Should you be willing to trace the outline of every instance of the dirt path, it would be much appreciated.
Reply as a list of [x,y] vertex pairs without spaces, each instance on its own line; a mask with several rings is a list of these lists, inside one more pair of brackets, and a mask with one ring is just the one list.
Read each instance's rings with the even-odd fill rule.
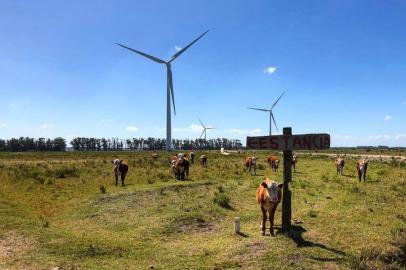
[[[400,161],[406,161],[406,156],[387,155],[369,154],[340,154],[341,157],[347,157],[362,158],[366,158],[370,160],[378,160],[389,161],[393,158]],[[336,157],[339,155],[336,153],[309,153],[307,154],[316,155],[326,155],[330,157]]]

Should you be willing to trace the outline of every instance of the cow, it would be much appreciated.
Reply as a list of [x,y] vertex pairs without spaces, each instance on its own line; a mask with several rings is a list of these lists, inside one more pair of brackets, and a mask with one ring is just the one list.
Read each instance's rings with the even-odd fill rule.
[[359,181],[360,183],[361,181],[362,176],[363,178],[365,183],[366,172],[367,174],[368,161],[364,159],[362,160],[357,160],[356,163],[356,169],[358,173]]
[[295,155],[293,155],[292,158],[292,165],[295,173],[296,171],[295,166],[296,168],[297,158],[299,158]]
[[119,185],[118,184],[118,177],[120,176],[122,184],[122,186],[126,185],[124,183],[126,175],[128,171],[128,165],[126,162],[119,159],[116,159],[111,162],[114,164],[115,182],[115,186]]
[[194,163],[195,154],[193,151],[189,153],[188,156],[189,159],[192,164]]
[[256,176],[256,164],[257,158],[255,157],[247,157],[244,164],[246,168],[247,172],[251,172],[252,174],[252,170]]
[[267,211],[269,215],[270,229],[270,234],[274,237],[274,229],[273,231],[274,223],[274,218],[277,207],[280,202],[281,202],[282,194],[283,183],[277,183],[271,180],[267,177],[262,182],[257,189],[256,194],[256,199],[261,208],[262,214],[262,222],[261,227],[262,231],[262,235],[265,235],[266,227]]
[[152,155],[152,159],[155,160],[157,160],[159,157],[157,153],[153,153]]
[[335,161],[335,162],[336,167],[337,175],[343,175],[343,170],[345,163],[344,159],[338,157]]
[[205,155],[201,155],[203,156],[199,156],[201,157],[199,158],[202,166],[207,166],[207,156]]
[[267,161],[269,165],[270,165],[272,169],[275,173],[277,172],[280,161],[278,157],[276,156],[271,156],[269,157],[268,157]]
[[189,168],[190,164],[188,160],[185,158],[183,153],[179,153],[177,157],[176,155],[174,160],[173,158],[171,161],[171,167],[175,175],[175,178],[178,180],[185,180],[185,176],[186,176],[186,180],[189,176]]

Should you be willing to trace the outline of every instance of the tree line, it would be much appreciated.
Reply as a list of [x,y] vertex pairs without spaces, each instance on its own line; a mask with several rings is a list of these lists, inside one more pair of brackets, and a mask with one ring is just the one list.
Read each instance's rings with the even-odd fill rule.
[[[104,138],[95,138],[77,137],[70,142],[74,151],[110,151],[133,150],[164,150],[166,145],[166,139],[147,137],[149,138],[136,138],[121,140],[117,138],[106,139]],[[212,150],[219,149],[222,147],[226,149],[238,149],[242,148],[242,144],[240,140],[236,139],[218,138],[216,139],[211,139],[207,140],[203,139],[173,139],[172,144],[174,149],[183,150]]]
[[26,137],[22,137],[18,138],[13,138],[6,140],[0,139],[0,151],[22,152],[29,151],[65,151],[66,147],[66,141],[64,138],[58,137],[54,139],[39,138],[37,139]]
[[[164,150],[166,146],[166,139],[147,137],[149,138],[135,138],[122,140],[117,138],[99,138],[77,137],[70,141],[73,151],[114,151],[131,150],[135,151],[140,150]],[[47,138],[40,138],[36,139],[27,137],[19,137],[21,138],[0,139],[0,151],[20,152],[33,151],[67,151],[67,144],[64,138],[58,137],[53,139]],[[179,150],[218,150],[221,148],[237,150],[243,148],[241,141],[237,139],[218,138],[216,139],[173,139],[172,142],[173,148]]]

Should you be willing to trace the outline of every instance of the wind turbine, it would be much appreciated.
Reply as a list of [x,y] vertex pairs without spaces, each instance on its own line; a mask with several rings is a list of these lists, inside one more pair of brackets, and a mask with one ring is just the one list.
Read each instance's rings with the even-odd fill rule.
[[285,90],[273,104],[270,109],[253,108],[249,107],[247,108],[249,109],[262,111],[271,113],[270,114],[269,133],[270,137],[272,134],[272,121],[273,121],[275,126],[278,132],[278,130],[277,125],[272,111],[275,106],[279,101],[281,98],[286,92]]
[[172,150],[171,137],[171,98],[174,112],[175,116],[176,114],[175,103],[173,85],[172,72],[171,67],[171,63],[184,52],[202,37],[210,30],[208,30],[202,34],[185,47],[180,50],[172,56],[169,60],[165,61],[137,50],[128,47],[118,43],[116,44],[122,47],[134,52],[151,60],[157,63],[165,64],[167,69],[167,105],[166,138],[166,150]]
[[199,121],[201,124],[203,128],[202,134],[200,135],[200,139],[203,135],[204,133],[204,138],[206,142],[206,134],[208,129],[216,129],[213,127],[207,127],[203,124],[201,120],[199,118]]

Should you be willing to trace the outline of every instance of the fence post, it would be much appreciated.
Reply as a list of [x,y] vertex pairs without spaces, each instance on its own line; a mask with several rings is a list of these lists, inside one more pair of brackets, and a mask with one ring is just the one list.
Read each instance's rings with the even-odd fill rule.
[[[284,179],[282,207],[282,233],[288,232],[291,224],[291,192],[289,189],[289,183],[292,179],[292,150],[283,150],[283,158],[284,166],[283,173]],[[283,129],[283,135],[288,136],[292,135],[292,127],[287,127]]]

